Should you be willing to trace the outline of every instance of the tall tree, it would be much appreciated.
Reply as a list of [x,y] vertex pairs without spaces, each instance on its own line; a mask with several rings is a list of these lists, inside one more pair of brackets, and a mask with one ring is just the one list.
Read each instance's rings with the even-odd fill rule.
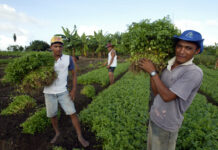
[[26,51],[44,51],[48,50],[50,46],[49,45],[47,42],[39,40],[34,40],[36,41],[32,41],[28,47],[27,46]]

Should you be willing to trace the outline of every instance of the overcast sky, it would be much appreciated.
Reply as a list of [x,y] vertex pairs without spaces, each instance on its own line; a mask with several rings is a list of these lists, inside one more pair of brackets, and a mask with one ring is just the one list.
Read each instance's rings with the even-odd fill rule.
[[[126,32],[127,26],[133,22],[138,22],[144,19],[151,19],[151,21],[161,19],[165,16],[169,15],[175,25],[182,31],[189,29],[192,29],[200,32],[205,40],[204,45],[213,45],[218,42],[218,0],[183,0],[179,1],[173,0],[97,0],[29,0],[0,0],[0,49],[5,50],[10,45],[16,44],[24,46],[28,46],[32,40],[42,40],[49,43],[51,37],[55,34],[63,33],[61,27],[67,27],[72,31],[75,24],[80,35],[84,32],[89,35],[96,31],[102,29],[104,34],[105,33]],[[17,42],[13,43],[13,35],[15,32],[17,36]]]

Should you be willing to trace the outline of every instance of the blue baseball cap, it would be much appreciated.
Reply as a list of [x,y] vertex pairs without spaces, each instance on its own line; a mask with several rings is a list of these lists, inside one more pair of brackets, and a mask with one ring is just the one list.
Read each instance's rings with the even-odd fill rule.
[[197,43],[200,47],[200,51],[199,54],[202,53],[203,49],[203,43],[204,39],[202,39],[202,37],[200,33],[196,31],[192,30],[187,30],[183,32],[180,36],[174,35],[174,39],[179,40],[183,40],[185,41]]

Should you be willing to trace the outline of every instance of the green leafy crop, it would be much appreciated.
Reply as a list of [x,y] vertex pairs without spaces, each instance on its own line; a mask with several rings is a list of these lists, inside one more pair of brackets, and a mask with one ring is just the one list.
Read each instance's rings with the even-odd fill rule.
[[85,87],[81,90],[81,94],[85,95],[90,98],[93,98],[95,95],[95,90],[94,86],[90,85],[88,85],[84,86]]
[[[51,125],[51,121],[50,120],[46,115],[46,108],[44,107],[39,109],[33,114],[35,115],[30,116],[27,120],[20,125],[22,127],[23,127],[22,133],[23,131],[23,133],[32,134],[39,133],[43,131],[49,126]],[[60,117],[60,112],[58,112],[58,117]]]
[[[108,72],[106,68],[107,67],[103,68],[102,68],[94,70],[82,75],[77,78],[77,83],[82,84],[90,84],[97,83],[101,85],[101,86],[105,86],[110,83],[109,82]],[[118,64],[118,65],[115,70],[114,75],[115,78],[119,75],[123,73],[128,70],[129,66],[129,62],[125,63],[122,63]]]
[[36,101],[32,98],[26,95],[19,95],[21,96],[17,96],[12,99],[14,99],[9,105],[9,106],[1,111],[1,115],[10,115],[24,113],[25,108],[32,108],[36,106]]

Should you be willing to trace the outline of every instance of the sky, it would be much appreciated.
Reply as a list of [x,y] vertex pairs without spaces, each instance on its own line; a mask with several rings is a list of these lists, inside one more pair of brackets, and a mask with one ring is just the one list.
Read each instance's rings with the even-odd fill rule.
[[[174,25],[183,32],[190,29],[195,30],[201,33],[204,39],[204,45],[213,45],[218,42],[218,0],[182,0],[178,1],[174,0],[0,0],[0,50],[6,50],[9,45],[17,45],[28,46],[32,41],[37,40],[45,41],[49,44],[52,36],[56,34],[64,34],[61,27],[68,28],[71,32],[76,24],[79,35],[83,33],[87,35],[93,35],[94,31],[103,30],[103,34],[127,31],[128,26],[134,22],[139,22],[145,19],[149,19],[153,21],[157,20],[169,15]],[[18,38],[16,42],[13,41],[13,36],[14,32]]]

